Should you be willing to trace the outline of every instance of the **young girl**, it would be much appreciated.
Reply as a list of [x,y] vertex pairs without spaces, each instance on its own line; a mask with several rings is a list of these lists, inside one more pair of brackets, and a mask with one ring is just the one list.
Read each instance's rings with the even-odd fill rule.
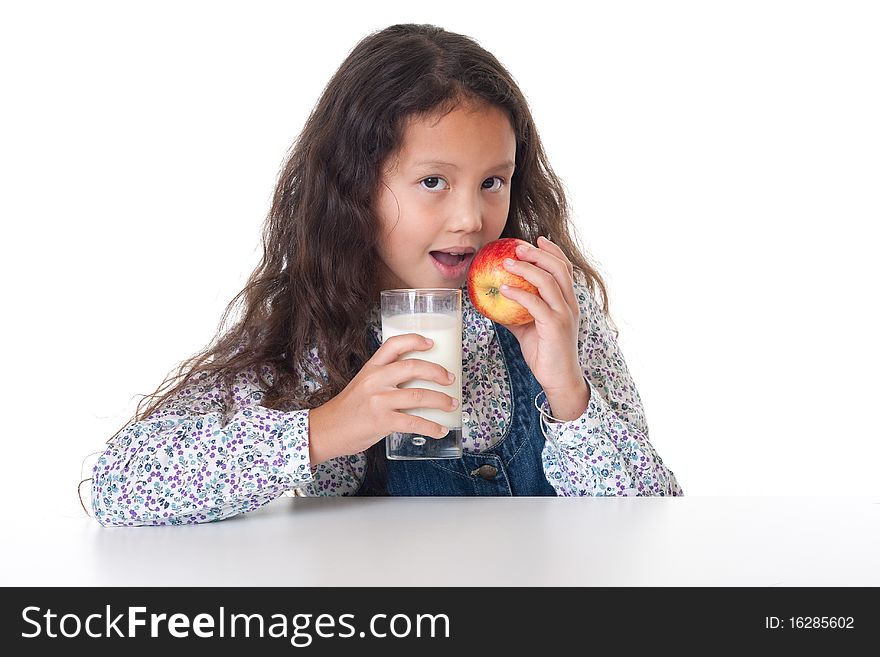
[[[96,520],[105,525],[156,525],[213,521],[252,510],[287,492],[304,495],[682,495],[681,487],[650,444],[641,401],[610,327],[605,283],[574,244],[563,186],[550,167],[524,96],[504,66],[471,39],[430,25],[395,25],[362,39],[330,80],[284,165],[264,229],[262,261],[224,313],[221,327],[237,302],[243,299],[242,317],[203,352],[186,361],[112,439],[92,471],[92,504]],[[399,335],[381,343],[378,293],[385,288],[463,288],[463,350],[462,399],[429,390],[397,387],[416,378],[449,385],[450,372],[420,358],[397,362],[401,354],[431,348],[419,334]],[[537,287],[538,294],[512,289],[501,292],[527,309],[536,320],[528,325],[504,326],[484,318],[471,306],[465,287],[468,262],[483,245],[504,236],[528,241],[508,267]],[[382,438],[397,430],[441,437],[441,426],[400,411],[428,407],[450,410],[460,404],[467,422],[461,459],[387,462]]]

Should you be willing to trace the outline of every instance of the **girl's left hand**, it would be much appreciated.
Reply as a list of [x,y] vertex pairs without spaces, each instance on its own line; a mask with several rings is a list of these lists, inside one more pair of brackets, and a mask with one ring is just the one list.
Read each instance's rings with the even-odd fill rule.
[[555,391],[563,392],[572,390],[583,382],[583,375],[578,356],[578,338],[580,323],[580,309],[574,292],[573,266],[559,247],[542,236],[538,238],[537,247],[525,244],[518,245],[513,265],[504,265],[507,270],[520,276],[538,288],[538,295],[516,288],[500,289],[501,294],[519,303],[529,311],[535,321],[524,325],[504,325],[517,338],[524,358],[535,377],[549,397]]

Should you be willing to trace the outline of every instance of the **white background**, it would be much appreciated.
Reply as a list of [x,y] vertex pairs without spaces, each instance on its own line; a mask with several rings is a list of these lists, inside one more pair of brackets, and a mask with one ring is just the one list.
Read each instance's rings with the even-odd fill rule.
[[396,22],[432,23],[475,38],[510,70],[528,99],[551,161],[568,188],[580,236],[609,284],[612,315],[619,327],[621,345],[644,402],[653,444],[689,495],[874,495],[878,493],[877,366],[876,225],[880,217],[880,12],[872,2],[579,2],[573,2],[483,3],[443,1],[439,3],[157,2],[4,3],[0,9],[1,90],[0,155],[4,324],[3,428],[5,475],[0,479],[8,511],[31,523],[83,514],[75,494],[83,457],[101,446],[178,363],[207,345],[225,308],[258,261],[259,235],[280,164],[327,81],[360,38]]

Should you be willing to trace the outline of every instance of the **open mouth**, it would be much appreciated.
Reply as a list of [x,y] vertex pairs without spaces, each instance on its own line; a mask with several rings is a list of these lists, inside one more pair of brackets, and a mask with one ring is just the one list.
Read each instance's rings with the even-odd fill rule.
[[474,255],[473,253],[459,255],[437,251],[431,251],[430,255],[435,265],[444,276],[448,278],[454,278],[462,276],[466,271]]

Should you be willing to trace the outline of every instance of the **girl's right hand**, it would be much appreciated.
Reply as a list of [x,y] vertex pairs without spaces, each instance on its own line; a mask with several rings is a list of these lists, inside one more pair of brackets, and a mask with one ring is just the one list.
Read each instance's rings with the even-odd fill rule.
[[321,406],[309,411],[309,436],[310,458],[312,466],[335,457],[360,453],[393,432],[415,433],[429,437],[442,438],[448,431],[435,422],[401,412],[400,409],[431,408],[450,411],[456,409],[459,401],[444,393],[424,388],[397,388],[399,384],[416,379],[434,381],[443,386],[452,385],[455,376],[440,365],[416,358],[398,359],[401,355],[409,352],[430,350],[433,344],[415,332],[392,337],[385,341],[341,393]]

